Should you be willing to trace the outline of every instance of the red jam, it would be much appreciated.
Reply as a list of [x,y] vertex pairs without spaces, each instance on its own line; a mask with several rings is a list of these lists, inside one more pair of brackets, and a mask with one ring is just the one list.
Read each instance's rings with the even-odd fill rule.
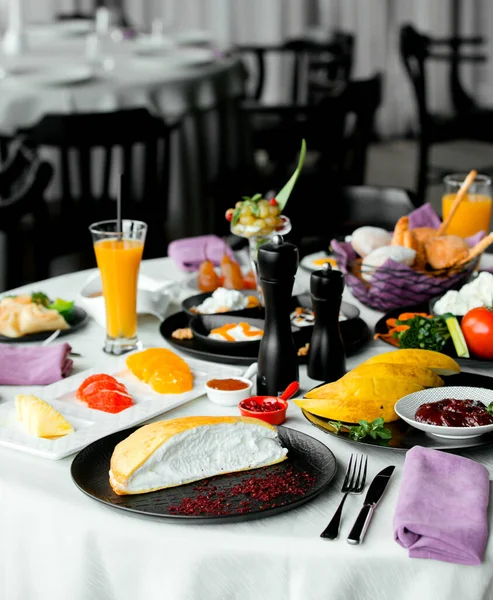
[[416,412],[415,418],[417,422],[438,426],[451,427],[472,427],[493,424],[493,416],[487,412],[487,407],[481,402],[469,399],[462,400],[452,399],[444,399],[438,402],[422,404]]
[[213,389],[224,391],[234,391],[248,388],[249,386],[247,383],[238,379],[230,378],[223,379],[215,379],[207,381],[207,386]]
[[272,412],[284,409],[286,405],[274,399],[272,400],[266,400],[260,403],[252,399],[245,399],[240,403],[240,407],[245,410],[253,412],[258,412],[263,413],[268,412]]

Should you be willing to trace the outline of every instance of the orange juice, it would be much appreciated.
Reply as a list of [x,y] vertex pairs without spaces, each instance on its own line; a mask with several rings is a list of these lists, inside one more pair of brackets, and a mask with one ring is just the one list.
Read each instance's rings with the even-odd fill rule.
[[116,338],[125,338],[129,339],[135,337],[137,332],[137,313],[136,309],[137,295],[137,279],[144,246],[142,241],[125,239],[119,240],[113,238],[96,241],[94,246],[97,263],[101,274],[103,293],[106,311],[106,330],[109,337]]
[[[492,209],[492,197],[481,194],[468,194],[461,202],[448,227],[446,233],[450,235],[457,235],[464,238],[474,235],[480,231],[489,232]],[[446,219],[456,195],[456,194],[445,194],[442,199],[442,218]]]

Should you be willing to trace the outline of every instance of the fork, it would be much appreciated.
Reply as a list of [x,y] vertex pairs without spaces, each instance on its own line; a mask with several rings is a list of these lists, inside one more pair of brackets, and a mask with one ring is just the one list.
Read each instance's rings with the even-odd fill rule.
[[340,524],[343,507],[346,499],[349,494],[360,494],[363,490],[366,482],[367,466],[367,456],[363,455],[355,456],[351,453],[343,483],[341,487],[341,491],[344,495],[332,519],[326,528],[321,534],[321,537],[333,540],[337,538],[339,534]]

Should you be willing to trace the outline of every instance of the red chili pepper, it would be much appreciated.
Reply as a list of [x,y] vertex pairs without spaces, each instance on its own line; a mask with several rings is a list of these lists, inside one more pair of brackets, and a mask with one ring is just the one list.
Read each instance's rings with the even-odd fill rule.
[[277,206],[278,204],[277,200],[275,199],[277,198],[272,198],[269,200],[269,204],[272,206]]

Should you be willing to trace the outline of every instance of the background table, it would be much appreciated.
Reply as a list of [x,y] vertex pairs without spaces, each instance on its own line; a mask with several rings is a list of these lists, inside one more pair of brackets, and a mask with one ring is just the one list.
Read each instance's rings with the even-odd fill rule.
[[[55,462],[0,448],[0,597],[10,600],[67,600],[132,600],[143,598],[165,598],[171,600],[336,600],[400,600],[465,598],[472,600],[488,598],[491,590],[492,543],[488,545],[483,566],[469,567],[422,559],[408,559],[407,552],[393,541],[392,523],[405,453],[351,445],[310,426],[294,403],[289,405],[285,426],[298,429],[324,442],[335,454],[339,467],[335,483],[324,493],[305,506],[274,517],[230,525],[188,525],[129,515],[102,505],[81,494],[70,479],[71,458]],[[322,540],[319,536],[333,514],[341,497],[339,491],[350,452],[365,451],[369,457],[368,480],[390,463],[397,467],[362,545],[353,547],[344,541],[363,501],[359,495],[347,498],[339,541]],[[84,357],[76,360],[75,371],[96,366],[101,369],[117,360],[102,353],[103,330],[91,320],[87,328],[65,338]],[[34,288],[63,297],[73,297],[89,273],[71,274],[36,284]],[[237,414],[236,409],[217,406],[203,397],[165,414],[165,419],[183,416]],[[184,279],[168,258],[144,262],[142,272],[157,279]],[[163,346],[156,318],[144,317],[139,320],[139,332],[145,346]],[[383,343],[372,342],[347,362],[350,369],[371,356],[389,350]],[[493,469],[492,447],[463,453]],[[372,327],[381,314],[361,306],[346,290],[345,299],[359,306],[368,325]],[[314,385],[301,367],[301,387],[305,390]],[[19,391],[5,386],[0,389],[2,399]],[[310,275],[300,270],[298,280],[306,285]]]
[[[94,65],[95,77],[74,85],[58,86],[41,85],[34,80],[40,69],[48,68],[59,71],[89,66],[85,54],[85,38],[81,36],[71,38],[64,33],[63,24],[47,24],[29,28],[29,51],[19,57],[0,57],[0,64],[11,70],[26,71],[23,75],[8,75],[0,80],[0,135],[13,135],[18,128],[28,127],[48,113],[112,112],[118,109],[144,107],[169,122],[183,122],[173,139],[168,227],[170,239],[210,232],[212,224],[213,210],[208,210],[203,196],[205,184],[214,178],[219,168],[227,165],[233,167],[241,160],[241,122],[237,110],[237,98],[242,94],[245,72],[239,60],[218,55],[213,62],[202,64],[187,63],[182,60],[184,49],[177,48],[168,55],[144,57],[136,53],[137,41],[107,42],[102,53],[108,57],[110,70]],[[56,177],[48,196],[55,196],[58,183]],[[118,179],[115,175],[115,194]]]

